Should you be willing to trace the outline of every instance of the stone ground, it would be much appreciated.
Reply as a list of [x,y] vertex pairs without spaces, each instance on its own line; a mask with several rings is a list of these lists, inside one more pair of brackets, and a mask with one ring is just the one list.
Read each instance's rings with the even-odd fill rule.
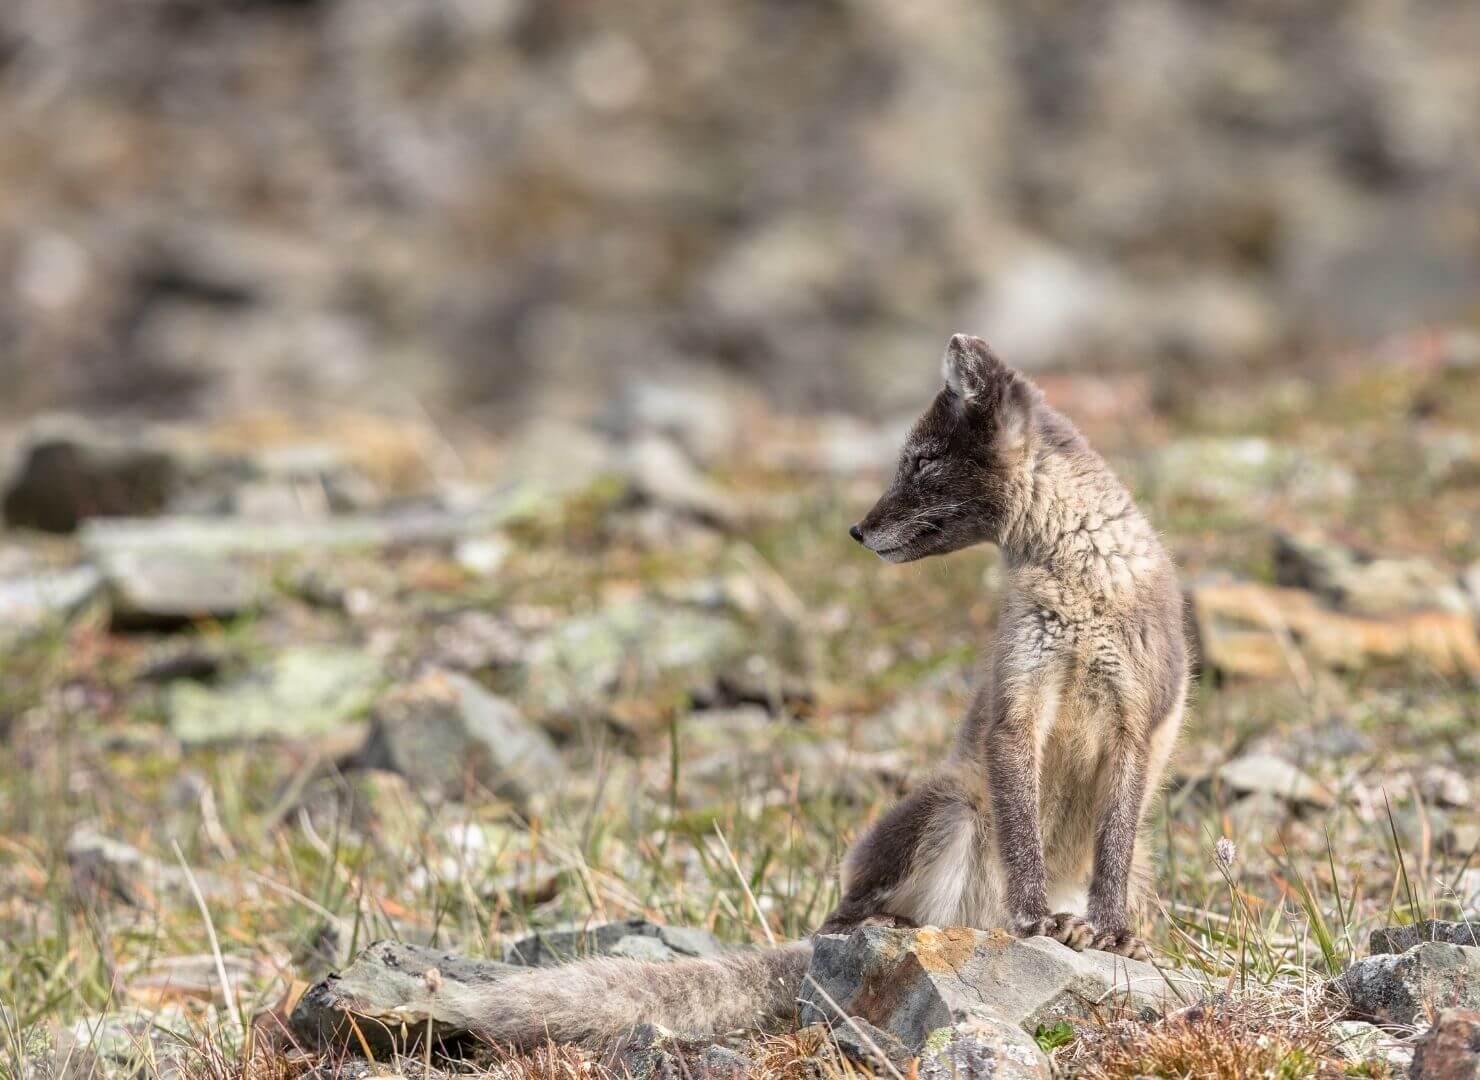
[[[845,532],[888,473],[898,431],[837,416],[785,417],[743,393],[633,382],[596,423],[543,421],[496,437],[471,438],[367,418],[130,432],[55,423],[15,447],[0,556],[0,1072],[56,1076],[58,1059],[81,1075],[365,1076],[362,1044],[323,1055],[293,1048],[283,1025],[306,988],[378,938],[521,963],[536,931],[556,955],[579,941],[547,932],[625,920],[599,947],[641,957],[760,941],[806,935],[836,900],[836,861],[851,838],[946,747],[967,698],[971,656],[992,633],[998,565],[989,549],[899,569],[868,560]],[[958,1016],[936,1035],[868,1017],[898,1061],[884,1067],[853,1027],[677,1049],[663,1033],[637,1033],[628,1059],[774,1076],[840,1075],[858,1066],[1038,1076],[1048,1063],[1087,1076],[1393,1074],[1421,1043],[1425,1075],[1451,1075],[1480,994],[1474,948],[1452,927],[1367,938],[1372,930],[1455,918],[1480,906],[1480,644],[1480,368],[1473,339],[1455,333],[1389,341],[1307,375],[1275,367],[1204,385],[1196,400],[1150,398],[1143,379],[1089,375],[1044,377],[1047,394],[1078,419],[1135,488],[1182,564],[1204,660],[1176,773],[1147,834],[1158,882],[1141,924],[1159,959],[1197,987],[1197,1000],[1161,1022],[1079,1008]],[[463,1064],[436,1054],[430,1069],[509,1076],[597,1075],[604,1066],[564,1047],[518,1058],[472,1045]],[[417,1077],[428,1069],[420,1048],[393,1068]]]

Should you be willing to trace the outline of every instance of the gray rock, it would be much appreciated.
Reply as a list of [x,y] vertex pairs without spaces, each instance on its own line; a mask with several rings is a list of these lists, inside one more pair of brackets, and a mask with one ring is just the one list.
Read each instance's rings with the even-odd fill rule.
[[1335,1022],[1328,1030],[1332,1045],[1346,1060],[1357,1063],[1375,1061],[1383,1063],[1401,1076],[1411,1062],[1412,1050],[1380,1027],[1363,1021],[1348,1021]]
[[883,1071],[890,1065],[898,1069],[905,1069],[915,1056],[896,1036],[875,1026],[861,1017],[836,1018],[829,1027],[829,1036],[833,1044],[843,1056],[876,1072]]
[[[586,927],[568,927],[537,932],[508,945],[503,956],[507,963],[538,967],[562,963],[574,958],[597,955],[640,955],[645,959],[673,959],[681,957],[708,957],[720,954],[725,949],[712,934],[696,928],[659,925],[640,918],[636,918]],[[636,944],[636,939],[650,939],[658,948]]]
[[323,646],[304,646],[279,652],[263,669],[219,688],[179,682],[169,686],[166,701],[171,731],[183,742],[192,744],[263,738],[298,738],[326,734],[361,717],[370,708],[385,678],[378,663],[359,651]]
[[1274,536],[1275,577],[1280,585],[1312,590],[1339,609],[1359,614],[1380,616],[1422,610],[1466,611],[1467,603],[1454,575],[1419,557],[1380,557],[1364,554],[1317,535],[1279,531]]
[[567,619],[529,648],[524,679],[524,694],[531,707],[545,714],[570,714],[600,708],[623,677],[649,681],[672,679],[711,685],[717,673],[735,661],[744,649],[745,639],[738,624],[721,615],[677,606],[660,606],[643,600],[614,604],[594,614]]
[[900,930],[866,926],[849,935],[819,935],[808,977],[801,992],[803,1022],[838,1022],[837,1006],[846,1014],[860,1016],[895,1036],[912,1049],[921,1048],[933,1031],[983,1016],[1011,1022],[1031,1032],[1038,1024],[1108,1006],[1156,1012],[1195,996],[1189,982],[1146,963],[1099,952],[1077,953],[1048,938],[1018,939],[1000,930],[984,932],[963,928]]
[[345,970],[329,976],[306,991],[289,1018],[292,1031],[310,1046],[358,1048],[361,1034],[376,1054],[388,1053],[397,1043],[402,1048],[430,1031],[434,1039],[457,1040],[478,1026],[477,1010],[486,1006],[486,998],[477,995],[513,970],[508,964],[466,958],[456,954],[399,942],[379,941],[365,948]]
[[168,450],[144,440],[110,437],[81,422],[47,421],[32,433],[19,466],[7,482],[2,506],[7,525],[60,533],[73,532],[85,519],[103,516],[146,516],[164,511],[181,478],[180,465]]
[[[140,908],[155,908],[163,893],[177,899],[191,894],[190,877],[178,866],[160,861],[125,843],[105,836],[88,826],[81,826],[72,833],[67,843],[66,854],[74,888],[81,894],[119,901]],[[192,875],[204,896],[226,898],[234,895],[230,885],[210,872],[195,870]]]
[[194,1041],[191,1019],[181,1005],[167,1004],[157,1008],[126,1007],[118,1010],[90,1015],[76,1021],[65,1035],[73,1053],[96,1062],[96,1076],[118,1078],[141,1076],[157,1077],[161,1080],[183,1080],[196,1074],[200,1059],[193,1049]]
[[229,620],[251,608],[263,595],[258,576],[239,564],[223,559],[182,550],[168,553],[139,551],[117,552],[103,560],[103,570],[108,589],[114,627],[123,629],[166,628],[202,619]]
[[1148,482],[1165,495],[1226,504],[1247,510],[1283,496],[1307,503],[1338,503],[1348,499],[1356,488],[1355,479],[1348,469],[1259,437],[1205,437],[1177,439],[1158,446],[1146,469]]
[[127,518],[90,521],[80,529],[84,547],[95,559],[123,550],[161,552],[189,551],[203,555],[253,554],[266,555],[379,548],[395,545],[440,544],[492,531],[520,511],[512,501],[496,500],[456,509],[423,506],[292,521],[255,521],[232,517],[175,515],[162,520]]
[[930,1033],[921,1052],[918,1076],[923,1080],[1050,1080],[1054,1073],[1050,1059],[1021,1027],[1006,1021],[984,1016],[975,1016]]
[[1396,954],[1404,952],[1423,942],[1440,942],[1456,945],[1480,947],[1480,921],[1468,921],[1454,922],[1429,919],[1411,925],[1387,927],[1374,930],[1370,935],[1368,950],[1370,955]]
[[706,1077],[715,1080],[732,1080],[751,1075],[757,1064],[749,1057],[731,1048],[720,1045],[712,1045],[703,1049],[691,1065],[692,1072],[699,1077]]
[[674,444],[661,436],[649,435],[637,440],[627,448],[624,463],[637,494],[646,502],[697,518],[713,525],[727,525],[739,517],[739,509],[735,499],[704,478]]
[[1425,941],[1400,954],[1373,955],[1360,960],[1327,984],[1328,995],[1345,1006],[1347,1016],[1387,1026],[1410,1026],[1421,1022],[1438,1009],[1453,1007],[1480,1008],[1480,948]]
[[1416,1044],[1410,1076],[1414,1080],[1480,1080],[1480,1011],[1473,1009],[1448,1009],[1441,1013],[1428,1031]]
[[81,566],[72,569],[34,571],[22,577],[0,581],[0,646],[27,640],[69,619],[101,593],[102,577],[93,567]]
[[1248,794],[1268,794],[1293,802],[1328,807],[1334,802],[1331,792],[1284,759],[1268,754],[1248,754],[1226,763],[1217,770],[1217,777],[1226,786],[1236,791]]
[[447,798],[460,798],[471,781],[521,805],[557,787],[565,777],[565,767],[549,735],[526,720],[512,703],[491,693],[465,675],[447,671],[431,671],[408,686],[395,688],[380,698],[373,709],[371,738],[364,755],[367,765],[399,772],[421,792],[436,792]]

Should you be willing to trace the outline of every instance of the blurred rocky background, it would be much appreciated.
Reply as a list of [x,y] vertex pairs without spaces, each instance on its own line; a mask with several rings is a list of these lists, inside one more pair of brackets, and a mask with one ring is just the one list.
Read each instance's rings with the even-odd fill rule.
[[1476,317],[1480,293],[1480,11],[1470,0],[1141,0],[1115,5],[817,0],[718,5],[666,0],[126,0],[6,0],[0,13],[0,372],[7,413],[59,407],[180,417],[329,402],[503,417],[550,388],[562,399],[598,400],[633,370],[680,366],[742,372],[787,406],[887,411],[916,401],[929,379],[920,361],[954,328],[978,331],[1027,368],[1153,366],[1162,378],[1279,360],[1433,322]]
[[[841,851],[946,750],[969,697],[974,652],[991,637],[1003,568],[990,546],[906,567],[881,566],[846,535],[892,473],[903,427],[934,390],[948,333],[982,333],[1069,414],[1135,492],[1182,567],[1200,666],[1183,745],[1146,841],[1158,878],[1139,928],[1197,1001],[1157,1022],[1100,1010],[1122,968],[989,935],[955,938],[967,978],[944,991],[919,963],[926,931],[819,953],[818,986],[854,1002],[844,967],[888,988],[874,1004],[938,993],[952,1030],[922,1031],[912,1009],[773,1039],[695,1046],[650,1029],[614,1069],[566,1048],[475,1061],[485,1078],[712,1076],[1059,1076],[1470,1077],[1479,1069],[1480,756],[1480,6],[1472,0],[1133,0],[1121,4],[479,0],[3,0],[0,20],[0,1076],[321,1080],[400,1071],[434,1079],[469,1062],[400,1041],[308,1047],[347,985],[393,1001],[403,1031],[450,1022],[400,994],[587,952],[663,959],[810,933],[835,901]],[[992,1023],[961,1025],[988,987]]]

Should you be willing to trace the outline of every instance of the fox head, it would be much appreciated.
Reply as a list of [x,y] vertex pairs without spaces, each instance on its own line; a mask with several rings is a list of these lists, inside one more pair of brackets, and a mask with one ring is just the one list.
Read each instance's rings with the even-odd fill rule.
[[889,562],[906,562],[998,539],[1015,480],[1023,473],[1029,456],[1035,394],[1029,383],[997,358],[982,339],[958,333],[950,339],[942,361],[944,385],[907,436],[892,483],[867,514],[849,530],[854,539]]

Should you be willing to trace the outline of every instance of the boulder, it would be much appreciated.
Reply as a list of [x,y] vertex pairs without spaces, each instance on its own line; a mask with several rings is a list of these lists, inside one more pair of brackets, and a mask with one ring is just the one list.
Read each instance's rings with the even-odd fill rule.
[[1480,1080],[1480,1011],[1473,1009],[1448,1009],[1441,1013],[1428,1031],[1417,1043],[1410,1073],[1411,1080]]
[[697,928],[659,925],[644,919],[635,918],[587,927],[570,927],[540,931],[510,944],[505,949],[504,958],[507,963],[535,967],[547,966],[586,956],[606,955],[639,957],[643,959],[675,959],[681,957],[705,957],[718,955],[724,948],[713,935]]
[[1370,955],[1396,954],[1405,952],[1423,942],[1439,942],[1457,945],[1480,947],[1480,921],[1462,921],[1456,922],[1428,919],[1412,925],[1387,927],[1374,930],[1370,935],[1368,950]]
[[373,709],[371,738],[364,755],[367,764],[401,773],[418,791],[461,798],[470,780],[522,806],[538,795],[556,789],[565,776],[565,767],[549,735],[525,719],[511,702],[491,693],[467,676],[449,671],[431,671],[409,685],[395,688],[380,698]]
[[983,1017],[1005,1021],[1030,1032],[1043,1023],[1109,1006],[1154,1014],[1198,996],[1182,978],[1143,962],[1101,952],[1076,952],[1048,938],[1018,939],[1001,930],[983,932],[965,928],[899,930],[869,926],[847,935],[819,935],[801,995],[801,1021],[839,1024],[839,1013],[862,1017],[918,1052],[935,1032]]
[[1346,1016],[1388,1026],[1410,1026],[1421,1023],[1440,1009],[1455,1007],[1480,1008],[1480,948],[1431,941],[1418,944],[1400,954],[1380,954],[1361,959],[1327,984],[1327,994],[1344,1007]]

